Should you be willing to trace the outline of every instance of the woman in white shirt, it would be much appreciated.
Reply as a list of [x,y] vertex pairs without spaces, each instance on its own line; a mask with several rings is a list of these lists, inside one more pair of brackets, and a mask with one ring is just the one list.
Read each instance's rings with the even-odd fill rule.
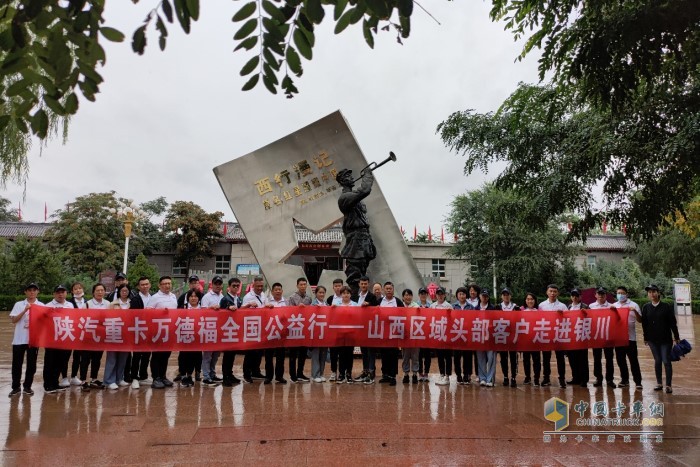
[[[125,387],[129,385],[123,378],[128,352],[107,351],[104,379],[104,383],[108,389],[115,390],[121,387]],[[112,303],[111,308],[125,310],[130,308],[130,297],[131,291],[128,285],[124,284],[117,288],[116,299]]]
[[[344,346],[338,347],[339,361],[339,376],[336,382],[337,384],[341,384],[345,383],[350,384],[354,382],[352,378],[353,354],[354,350],[354,346]],[[334,303],[333,306],[341,306],[345,307],[350,306],[354,307],[358,306],[358,303],[351,300],[352,291],[348,286],[344,286],[340,289],[341,303]]]
[[[528,385],[532,383],[534,387],[538,387],[540,382],[541,365],[540,352],[538,351],[523,351],[523,362],[525,377],[523,384]],[[520,308],[521,311],[538,311],[537,304],[537,297],[532,293],[527,293],[525,297],[525,305]],[[531,369],[534,370],[534,383],[531,379]]]
[[[180,386],[186,388],[194,386],[194,380],[192,376],[195,370],[195,366],[198,358],[201,354],[201,352],[195,351],[181,351],[180,354],[182,357],[182,365],[180,369],[183,375],[180,381]],[[196,289],[186,292],[184,309],[201,309],[201,305],[200,302],[203,294],[199,290]]]
[[[99,371],[103,354],[103,350],[94,350],[92,351],[84,351],[84,355],[80,367],[80,379],[82,382],[82,391],[88,391],[91,389],[104,389],[104,384],[98,378]],[[98,283],[93,286],[92,291],[93,298],[87,302],[87,308],[92,309],[106,309],[110,308],[111,304],[105,297],[106,292],[105,285]],[[91,381],[88,384],[87,377],[88,365],[90,368],[90,376]]]
[[[312,369],[311,379],[316,383],[323,383],[327,379],[323,376],[327,354],[327,348],[323,347],[315,347],[310,349]],[[323,285],[316,286],[315,297],[312,302],[312,306],[318,306],[320,307],[327,306],[325,298],[326,294],[326,289]]]

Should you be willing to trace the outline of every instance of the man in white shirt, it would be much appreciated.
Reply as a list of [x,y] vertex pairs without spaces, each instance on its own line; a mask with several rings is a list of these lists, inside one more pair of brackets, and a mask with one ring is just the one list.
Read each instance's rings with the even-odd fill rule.
[[[285,384],[288,382],[284,378],[284,368],[285,356],[284,347],[273,348],[265,349],[265,370],[266,378],[263,384],[270,384],[272,381],[272,375],[275,374],[275,381],[280,384]],[[283,289],[281,283],[274,283],[271,290],[272,298],[264,305],[268,308],[284,307],[288,305],[283,295]]]
[[[338,376],[339,356],[339,349],[336,347],[330,347],[329,350],[330,357],[331,375],[329,379],[330,382],[336,381]],[[339,278],[334,279],[332,284],[334,293],[326,299],[327,305],[338,305],[343,301],[339,293],[343,286],[343,280]]]
[[[137,389],[143,384],[150,385],[154,381],[148,377],[148,370],[151,357],[151,352],[133,352],[131,360],[131,367],[129,372],[129,376],[132,380],[132,388]],[[138,279],[137,285],[138,291],[130,300],[130,310],[139,310],[149,307],[152,296],[150,292],[151,287],[150,278],[143,276]],[[127,365],[129,364],[127,358]]]
[[[375,382],[376,360],[377,349],[372,347],[361,347],[363,366],[363,372],[353,381],[371,385]],[[375,295],[369,289],[370,280],[368,276],[361,276],[358,283],[359,290],[357,303],[362,307],[373,306],[379,306],[379,301]]]
[[[616,386],[614,382],[614,365],[613,360],[614,348],[609,347],[593,349],[594,365],[594,375],[596,379],[593,387],[601,387],[603,383],[602,362],[602,356],[605,355],[605,379],[607,386],[614,389]],[[608,309],[613,305],[607,301],[607,293],[606,289],[599,286],[595,293],[596,301],[589,305],[590,309]]]
[[[449,385],[452,371],[453,353],[451,349],[437,349],[436,352],[440,374],[438,378],[435,382],[436,385]],[[432,303],[431,308],[436,309],[453,309],[453,305],[446,300],[446,291],[440,286],[436,291],[436,301]]]
[[[629,385],[629,370],[631,371],[634,382],[637,389],[642,389],[642,378],[638,358],[638,353],[636,341],[636,322],[641,322],[641,309],[636,303],[628,299],[628,289],[624,286],[619,286],[616,291],[618,301],[613,304],[613,308],[629,308],[628,321],[628,331],[629,341],[628,346],[615,348],[616,356],[620,355],[618,362],[621,372],[621,381],[618,387],[626,387]],[[629,369],[627,368],[626,359],[629,359]]]
[[[557,284],[549,284],[546,293],[548,298],[539,304],[539,310],[552,311],[564,312],[568,311],[567,306],[558,300],[559,290]],[[556,362],[557,366],[558,377],[560,388],[566,388],[566,378],[565,374],[566,364],[566,355],[565,351],[555,351]],[[550,379],[551,371],[551,351],[542,351],[543,379],[541,386],[545,387],[551,385]]]
[[[311,380],[303,373],[308,351],[307,347],[299,346],[301,347],[291,347],[288,349],[289,355],[289,368],[290,380],[294,383],[307,383]],[[297,286],[297,290],[287,300],[289,306],[310,306],[312,302],[311,296],[307,293],[308,283],[305,277],[299,277],[296,282]]]
[[15,327],[12,345],[12,388],[9,394],[10,397],[20,394],[21,377],[25,353],[26,355],[27,364],[24,382],[24,393],[28,395],[35,394],[31,388],[36,370],[36,364],[38,352],[38,348],[33,347],[29,347],[29,309],[32,304],[44,305],[37,300],[39,289],[36,283],[30,283],[25,288],[25,300],[20,301],[15,304],[9,316]]
[[[67,378],[59,383],[59,376],[64,365],[67,365],[67,361],[72,351],[68,350],[45,348],[43,376],[45,393],[55,393],[65,389],[70,385]],[[58,285],[54,290],[54,299],[45,305],[49,307],[75,309],[74,305],[70,302],[66,300],[67,294],[67,288],[62,285]]]
[[[265,351],[256,349],[245,351],[243,366],[244,376],[244,381],[251,384],[254,379],[266,379],[266,376],[261,373],[260,368],[262,357]],[[264,286],[264,280],[262,276],[255,276],[251,289],[243,298],[243,303],[241,308],[263,308],[267,303],[267,298],[263,292]]]
[[[503,386],[517,387],[516,379],[518,366],[518,351],[499,351],[501,368],[504,377]],[[519,310],[519,308],[515,303],[511,301],[511,292],[508,288],[504,288],[501,292],[502,301],[498,308],[504,311],[508,311]],[[510,382],[508,375],[509,363],[510,361]]]
[[[216,366],[220,352],[216,351],[212,352],[206,351],[202,351],[202,384],[206,386],[216,386],[222,382],[222,378],[219,378],[216,374]],[[219,276],[215,276],[211,282],[211,289],[202,297],[201,308],[219,309],[220,303],[223,296],[222,290],[223,288],[223,278]]]
[[[158,309],[177,309],[177,297],[171,292],[172,286],[172,281],[171,277],[166,275],[159,278],[159,291],[150,298],[149,303],[145,308]],[[173,386],[173,382],[166,377],[168,362],[171,352],[169,351],[164,351],[160,352],[153,352],[151,360],[151,371],[153,379],[152,388],[157,389],[161,389]]]
[[[387,383],[391,386],[396,386],[396,377],[398,373],[398,348],[392,347],[383,347],[381,350],[382,372],[382,377],[379,382],[382,383]],[[381,307],[397,307],[404,308],[404,304],[402,300],[395,297],[394,292],[394,286],[392,282],[387,281],[384,285],[384,295],[379,305]],[[402,309],[400,314],[404,314]]]

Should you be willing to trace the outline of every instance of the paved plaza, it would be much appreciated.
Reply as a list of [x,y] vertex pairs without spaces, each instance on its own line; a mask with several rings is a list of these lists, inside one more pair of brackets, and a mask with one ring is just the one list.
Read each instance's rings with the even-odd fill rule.
[[[4,393],[0,399],[0,435],[4,440],[0,466],[76,465],[230,465],[234,463],[280,465],[631,465],[700,465],[700,368],[696,337],[700,332],[700,316],[679,319],[680,336],[692,342],[694,349],[687,359],[674,364],[673,395],[654,392],[653,361],[648,348],[639,343],[644,390],[567,387],[564,391],[555,386],[543,388],[522,385],[523,374],[518,375],[518,388],[466,386],[457,385],[453,375],[450,386],[437,386],[432,382],[408,385],[318,384],[241,384],[232,388],[216,387],[172,388],[164,390],[129,389],[82,392],[77,387],[58,394],[44,394],[41,383],[42,350],[32,396],[21,395],[9,399],[12,325],[5,318],[0,329],[0,387]],[[586,419],[595,405],[609,409],[608,417],[615,418],[612,408],[625,406],[620,418],[629,418],[636,401],[644,410],[642,417],[662,418],[663,425],[642,428],[651,434],[642,441],[639,435],[608,437],[613,430],[640,431],[640,427],[577,427],[575,406],[581,401],[587,402]],[[564,431],[601,431],[598,441],[590,434],[552,434],[554,423],[544,418],[544,403],[554,396],[570,404],[570,424]],[[168,375],[175,376],[177,358],[173,352]],[[237,357],[234,372],[240,376],[242,357]],[[361,361],[355,360],[354,374],[361,372]],[[497,381],[502,381],[499,365]],[[432,372],[438,368],[434,358]]]

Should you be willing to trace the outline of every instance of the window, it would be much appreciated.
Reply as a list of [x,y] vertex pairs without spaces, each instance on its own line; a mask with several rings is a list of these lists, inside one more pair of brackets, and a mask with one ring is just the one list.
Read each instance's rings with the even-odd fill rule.
[[188,271],[187,263],[183,261],[177,261],[173,260],[172,273],[172,274],[177,276],[180,275],[187,275]]
[[594,255],[589,255],[587,258],[587,265],[588,269],[594,269],[596,266],[596,256]]
[[441,278],[443,278],[446,276],[445,271],[445,260],[443,259],[432,259],[432,274],[433,276],[437,276]]
[[229,256],[217,255],[215,258],[215,273],[219,275],[228,275],[230,272],[231,261]]

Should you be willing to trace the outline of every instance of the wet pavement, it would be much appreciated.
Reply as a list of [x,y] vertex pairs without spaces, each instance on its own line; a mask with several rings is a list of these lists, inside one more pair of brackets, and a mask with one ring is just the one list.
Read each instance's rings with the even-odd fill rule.
[[[639,343],[644,390],[566,387],[524,387],[521,362],[518,388],[466,386],[456,384],[454,374],[450,386],[436,386],[433,382],[414,385],[347,384],[252,384],[212,388],[202,387],[155,390],[145,386],[138,390],[128,389],[82,392],[77,387],[58,394],[44,394],[40,378],[44,351],[40,351],[34,396],[21,395],[9,399],[12,327],[5,316],[0,329],[0,435],[4,441],[0,465],[167,465],[216,464],[347,465],[352,464],[421,465],[700,465],[700,361],[697,357],[700,316],[679,319],[680,334],[695,346],[689,358],[674,364],[673,395],[654,392],[653,360],[647,347]],[[629,418],[635,404],[645,410],[640,416],[663,420],[663,426],[646,426],[647,440],[641,440],[639,435],[608,437],[615,430],[639,433],[640,427],[610,427],[596,428],[575,426],[579,416],[574,408],[581,400],[589,405],[582,418],[590,418],[593,407],[624,408],[619,418]],[[568,429],[546,437],[555,425],[544,417],[544,402],[555,396],[570,404]],[[172,379],[176,371],[177,355],[173,353],[168,374]],[[233,372],[240,375],[242,359],[239,355]],[[354,375],[361,371],[361,360],[355,360]],[[503,381],[499,365],[496,382]],[[578,440],[572,431],[585,432]],[[589,432],[600,431],[598,440]],[[557,371],[552,357],[553,376]],[[438,369],[434,358],[431,369]]]

